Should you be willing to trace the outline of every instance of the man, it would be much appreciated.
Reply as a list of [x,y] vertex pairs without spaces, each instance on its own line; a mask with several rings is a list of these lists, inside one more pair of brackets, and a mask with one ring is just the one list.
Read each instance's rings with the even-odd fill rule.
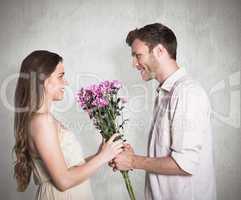
[[176,52],[177,44],[176,37],[172,30],[162,24],[154,23],[129,32],[126,40],[127,44],[131,47],[133,59],[133,64],[140,73],[143,80],[147,81],[156,79],[160,84],[157,90],[157,96],[155,102],[152,124],[150,129],[148,145],[148,156],[136,155],[130,145],[127,145],[124,152],[118,155],[110,165],[115,169],[121,170],[140,169],[146,171],[145,196],[146,200],[216,200],[215,176],[213,158],[213,152],[212,135],[210,121],[210,106],[208,98],[203,88],[187,74],[183,68],[179,68],[176,61]]

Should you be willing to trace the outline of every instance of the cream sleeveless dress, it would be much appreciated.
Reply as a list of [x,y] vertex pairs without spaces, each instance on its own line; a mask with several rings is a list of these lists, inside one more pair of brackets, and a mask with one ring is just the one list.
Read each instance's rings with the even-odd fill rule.
[[[33,167],[33,176],[35,184],[38,185],[38,188],[35,200],[93,200],[93,196],[92,194],[89,179],[84,182],[67,190],[62,192],[57,189],[51,181],[50,177],[46,169],[42,160],[38,157],[32,155]],[[59,134],[59,138],[61,147],[64,157],[66,163],[69,168],[81,164],[85,162],[83,158],[82,151],[80,145],[77,140],[75,136],[72,132],[65,128],[61,125],[58,132]]]

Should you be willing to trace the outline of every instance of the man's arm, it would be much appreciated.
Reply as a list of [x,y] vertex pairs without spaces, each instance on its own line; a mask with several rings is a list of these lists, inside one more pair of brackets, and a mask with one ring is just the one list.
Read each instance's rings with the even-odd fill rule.
[[186,175],[190,175],[190,174],[182,170],[173,159],[173,158],[169,156],[165,157],[161,157],[153,158],[142,156],[137,155],[133,155],[133,168],[136,169],[140,169],[144,170],[148,172],[155,173],[163,175],[181,175],[185,176]]
[[120,170],[141,169],[151,173],[155,173],[163,175],[181,175],[185,176],[186,175],[192,175],[182,170],[177,164],[172,157],[169,156],[163,157],[152,158],[144,156],[136,155],[133,150],[130,146],[131,145],[125,145],[125,150],[114,159],[114,163],[110,166],[114,167],[119,170]]
[[210,127],[210,107],[208,98],[204,90],[197,85],[192,85],[188,87],[180,89],[178,94],[175,95],[176,99],[176,103],[172,103],[175,105],[175,113],[173,117],[171,126],[172,138],[172,143],[170,147],[170,154],[164,157],[155,157],[153,158],[136,155],[134,154],[133,150],[127,149],[121,154],[117,156],[115,160],[116,164],[116,168],[121,170],[136,169],[141,169],[153,173],[164,175],[191,175],[195,173],[196,169],[199,164],[200,157],[200,153],[202,149],[204,136],[207,134],[206,130],[209,125]]

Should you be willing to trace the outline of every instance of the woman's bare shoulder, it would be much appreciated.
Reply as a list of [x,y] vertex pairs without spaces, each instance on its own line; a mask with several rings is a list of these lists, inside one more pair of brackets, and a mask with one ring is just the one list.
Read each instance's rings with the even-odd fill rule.
[[39,132],[39,130],[56,130],[57,126],[56,120],[54,118],[51,114],[47,113],[38,113],[36,114],[35,114],[31,117],[29,125],[29,129],[32,136],[33,133]]

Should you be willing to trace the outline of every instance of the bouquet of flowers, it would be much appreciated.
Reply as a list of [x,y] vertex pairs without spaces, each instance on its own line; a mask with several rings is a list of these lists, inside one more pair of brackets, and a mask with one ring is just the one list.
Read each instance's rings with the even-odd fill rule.
[[[124,129],[124,125],[128,120],[123,118],[122,110],[124,109],[124,105],[126,102],[125,98],[118,97],[118,92],[122,86],[120,82],[116,80],[111,81],[104,81],[98,84],[94,84],[89,86],[85,88],[82,88],[77,92],[76,97],[77,101],[83,110],[87,111],[89,115],[90,119],[92,119],[95,127],[99,130],[102,136],[106,141],[115,133],[120,133],[120,131]],[[132,187],[129,176],[128,171],[120,171],[124,179],[126,187],[128,191],[131,200],[135,200],[135,196]],[[116,139],[122,139],[122,135]]]

